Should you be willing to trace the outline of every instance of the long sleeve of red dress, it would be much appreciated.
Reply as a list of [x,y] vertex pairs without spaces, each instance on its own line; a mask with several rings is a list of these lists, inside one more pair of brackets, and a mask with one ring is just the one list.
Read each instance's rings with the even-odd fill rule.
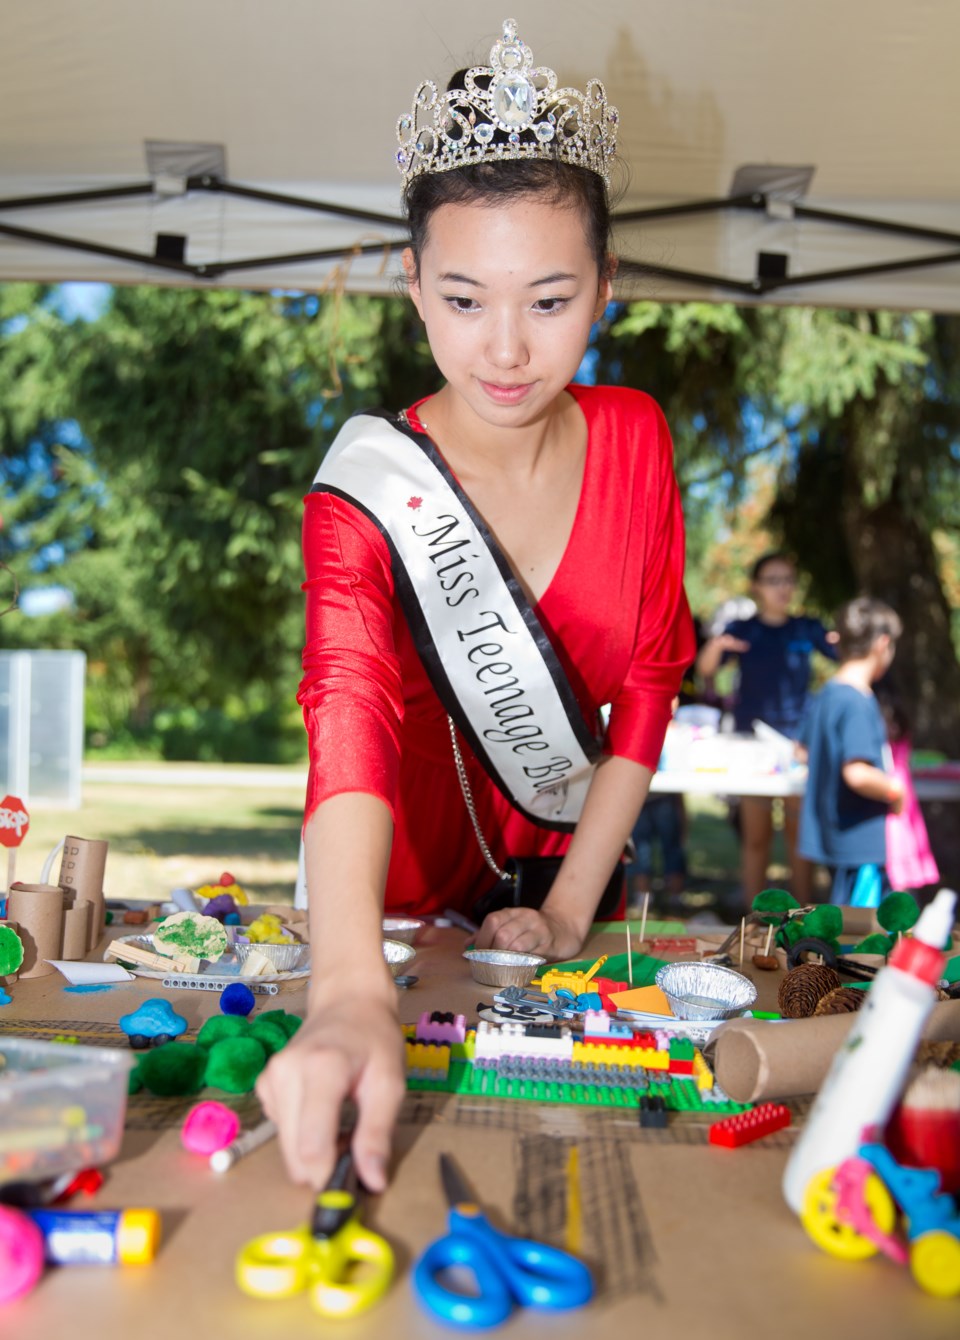
[[[346,501],[327,493],[311,493],[306,500],[304,539],[307,632],[300,695],[311,749],[306,817],[329,796],[350,791],[377,794],[390,808],[396,824],[385,901],[390,910],[423,913],[469,904],[494,881],[480,854],[456,777],[445,714],[420,662],[394,589],[388,547],[373,523]],[[604,749],[655,769],[680,678],[696,651],[683,585],[684,536],[669,435],[661,411],[649,397],[628,389],[570,387],[588,422],[588,449],[580,501],[563,559],[535,611],[567,673],[586,720],[594,728],[601,705],[612,707]],[[519,815],[465,747],[465,758],[482,832],[500,864],[510,855],[556,854],[565,850],[570,836],[539,827]]]

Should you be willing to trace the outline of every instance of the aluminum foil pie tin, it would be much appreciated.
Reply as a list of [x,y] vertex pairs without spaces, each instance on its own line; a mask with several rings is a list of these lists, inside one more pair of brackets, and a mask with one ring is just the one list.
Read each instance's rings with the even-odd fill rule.
[[383,956],[393,977],[405,972],[406,965],[410,963],[415,956],[416,952],[412,946],[399,940],[385,938],[382,942]]
[[273,965],[277,972],[290,971],[306,966],[309,947],[301,943],[290,942],[282,944],[261,943],[235,944],[233,950],[241,965],[245,964],[247,956],[254,950],[261,952]]
[[473,979],[482,985],[499,987],[528,985],[546,961],[544,957],[532,954],[501,950],[474,950],[464,951],[463,956],[469,962]]
[[423,920],[414,918],[387,917],[382,920],[382,934],[387,939],[412,945],[417,935],[425,924]]
[[757,997],[756,987],[747,977],[731,969],[712,963],[678,962],[665,965],[657,972],[655,981],[666,997],[676,1018],[687,1020],[719,1020],[737,1017],[753,1005]]

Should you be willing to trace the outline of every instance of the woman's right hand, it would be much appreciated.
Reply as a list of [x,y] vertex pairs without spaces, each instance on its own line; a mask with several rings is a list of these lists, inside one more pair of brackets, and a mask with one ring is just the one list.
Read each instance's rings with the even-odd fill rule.
[[319,1190],[325,1185],[335,1166],[342,1101],[351,1097],[358,1109],[351,1145],[358,1177],[371,1192],[385,1190],[394,1127],[405,1092],[404,1046],[396,1008],[395,989],[390,981],[388,994],[378,989],[355,995],[345,990],[312,1000],[308,1017],[287,1045],[273,1056],[255,1086],[267,1116],[277,1124],[281,1150],[291,1179]]

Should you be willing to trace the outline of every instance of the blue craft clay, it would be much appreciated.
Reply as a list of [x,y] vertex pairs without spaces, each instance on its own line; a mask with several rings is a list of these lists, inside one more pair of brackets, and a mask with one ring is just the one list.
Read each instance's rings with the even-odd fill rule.
[[254,993],[245,985],[239,982],[228,985],[220,995],[220,1008],[222,1012],[228,1015],[248,1016],[254,1008],[255,1002]]
[[158,998],[149,998],[141,1004],[137,1010],[120,1018],[119,1026],[129,1036],[138,1036],[146,1038],[153,1038],[163,1035],[174,1039],[185,1032],[188,1026],[186,1020],[177,1015],[167,1000]]
[[67,986],[63,988],[65,992],[79,994],[83,994],[107,991],[112,989],[115,983],[95,983],[91,984],[80,984]]
[[11,1003],[12,997],[4,990],[0,987],[0,1006]]

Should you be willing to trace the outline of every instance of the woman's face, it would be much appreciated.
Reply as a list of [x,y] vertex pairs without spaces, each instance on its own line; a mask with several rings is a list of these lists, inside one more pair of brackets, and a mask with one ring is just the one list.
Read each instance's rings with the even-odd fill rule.
[[611,281],[600,278],[579,211],[532,198],[522,198],[497,207],[444,204],[431,217],[427,241],[422,251],[419,277],[414,280],[412,252],[403,254],[411,296],[425,324],[434,360],[462,407],[493,427],[522,427],[539,419],[577,372],[593,325],[611,298]]
[[773,560],[764,565],[752,585],[754,598],[762,615],[766,613],[772,616],[781,616],[787,613],[794,597],[797,581],[796,572],[791,563],[780,560]]

